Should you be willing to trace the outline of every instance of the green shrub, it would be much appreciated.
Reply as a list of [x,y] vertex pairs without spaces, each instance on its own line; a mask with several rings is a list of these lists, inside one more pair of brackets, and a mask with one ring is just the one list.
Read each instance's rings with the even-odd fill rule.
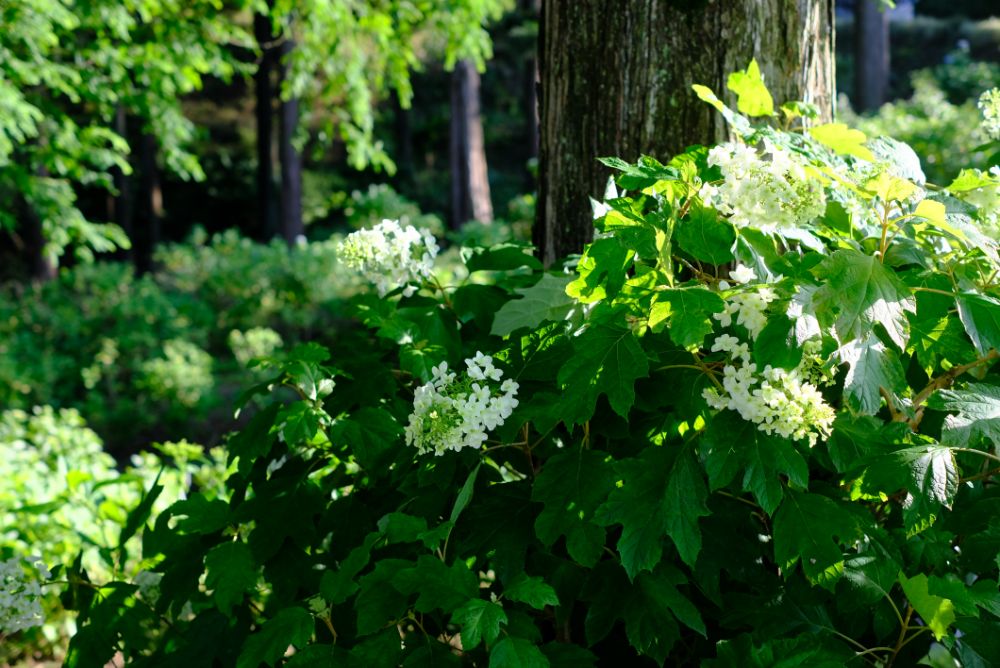
[[841,119],[873,136],[891,136],[910,145],[920,157],[928,179],[936,183],[945,183],[955,178],[961,170],[971,164],[980,164],[986,156],[977,149],[989,139],[980,125],[981,115],[975,104],[981,90],[960,104],[952,104],[937,83],[935,73],[927,70],[915,73],[913,80],[914,94],[909,100],[887,103],[873,116],[857,117],[847,106],[841,109]]
[[[131,511],[155,481],[162,489],[151,509],[161,511],[194,489],[212,499],[221,491],[225,468],[220,449],[205,454],[200,447],[185,443],[157,445],[160,456],[149,453],[136,456],[124,474],[117,469],[115,460],[103,450],[101,439],[87,427],[80,414],[73,410],[56,411],[46,406],[31,411],[7,410],[0,417],[0,560],[31,555],[52,569],[70,567],[76,559],[95,579],[132,578],[140,569],[138,537],[126,541],[124,552],[111,550],[117,543]],[[49,587],[42,601],[46,623],[41,629],[24,632],[17,642],[0,642],[0,664],[35,654],[58,656],[69,636],[75,631],[75,616],[62,611],[56,591]]]
[[[426,261],[434,245],[414,229],[354,236],[349,259],[383,284],[389,266],[405,285],[354,299],[355,312],[368,331],[335,342],[331,352],[312,344],[267,361],[271,375],[243,399],[282,388],[282,394],[229,438],[228,504],[195,493],[156,516],[142,546],[163,581],[154,601],[112,582],[104,598],[71,602],[85,620],[71,645],[67,666],[100,666],[119,650],[130,665],[408,666],[773,665],[989,665],[1000,629],[997,547],[1000,384],[1000,246],[983,221],[997,215],[968,193],[1000,190],[1000,176],[970,169],[944,188],[926,187],[906,145],[832,124],[804,128],[791,106],[792,132],[771,127],[773,104],[753,64],[736,78],[739,114],[702,86],[695,89],[726,118],[738,139],[712,148],[694,147],[668,162],[605,160],[620,173],[605,202],[594,207],[598,234],[571,274],[544,271],[524,247],[511,244],[463,252],[469,280],[445,284]],[[491,285],[474,280],[482,271],[498,277]]]

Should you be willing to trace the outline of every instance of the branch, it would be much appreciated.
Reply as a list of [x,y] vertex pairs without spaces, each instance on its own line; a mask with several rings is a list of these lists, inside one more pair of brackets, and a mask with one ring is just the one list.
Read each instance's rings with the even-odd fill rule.
[[[995,361],[1000,355],[996,350],[991,350],[988,354],[972,362],[953,367],[940,376],[931,380],[926,387],[917,394],[913,401],[913,405],[916,409],[914,416],[908,423],[912,431],[916,432],[923,417],[926,408],[925,403],[935,391],[949,387],[962,374],[978,366]],[[905,416],[898,414],[893,420],[901,422],[905,420]]]

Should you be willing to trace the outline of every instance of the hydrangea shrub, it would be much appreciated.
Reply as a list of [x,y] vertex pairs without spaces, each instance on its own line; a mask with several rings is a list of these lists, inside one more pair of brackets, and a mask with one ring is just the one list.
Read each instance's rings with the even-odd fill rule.
[[[82,616],[66,665],[96,667],[120,651],[131,665],[580,667],[596,665],[813,666],[993,665],[998,649],[1000,377],[994,372],[1000,346],[1000,249],[996,238],[998,173],[969,169],[947,186],[927,184],[912,150],[888,138],[870,138],[841,124],[814,125],[809,104],[774,105],[754,65],[734,79],[735,111],[704,86],[695,91],[729,121],[733,140],[714,148],[694,146],[667,162],[606,160],[619,173],[606,201],[594,207],[597,235],[571,271],[545,271],[525,248],[513,245],[463,250],[467,274],[445,283],[422,264],[379,275],[379,293],[355,300],[356,318],[370,331],[365,346],[304,346],[266,362],[273,375],[244,398],[281,388],[284,399],[258,411],[227,443],[232,466],[225,500],[194,493],[149,521],[142,546],[160,579],[155,598],[128,581],[102,584],[94,597],[71,587],[67,600]],[[347,240],[351,255],[370,271],[401,238],[410,244],[409,262],[423,262],[424,236],[395,226]],[[132,519],[148,521],[141,505]]]

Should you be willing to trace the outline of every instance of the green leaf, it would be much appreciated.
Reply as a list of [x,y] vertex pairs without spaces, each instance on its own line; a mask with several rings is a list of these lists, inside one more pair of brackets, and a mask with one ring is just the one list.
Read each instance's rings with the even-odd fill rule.
[[394,511],[380,518],[377,524],[379,530],[385,537],[388,544],[420,541],[420,536],[428,530],[427,521],[421,517],[417,517]]
[[887,348],[875,335],[870,333],[863,340],[852,340],[835,352],[835,357],[839,362],[848,364],[849,368],[845,378],[844,391],[852,408],[863,414],[874,415],[880,410],[882,399],[880,388],[884,388],[890,395],[900,392],[906,385],[903,369],[895,352]]
[[934,502],[949,508],[958,490],[960,478],[953,452],[948,447],[934,446],[924,446],[899,451],[896,456],[910,463],[915,488],[914,490],[930,502]]
[[237,668],[257,668],[261,663],[276,667],[290,646],[301,648],[308,644],[314,632],[314,620],[311,614],[299,607],[290,607],[281,610],[277,615],[263,624],[258,632],[248,637],[243,646],[237,662]]
[[480,464],[477,464],[469,474],[466,480],[458,494],[450,516],[449,521],[454,524],[458,519],[461,514],[471,501]]
[[969,384],[960,390],[940,390],[933,395],[928,402],[928,407],[953,413],[945,418],[942,431],[942,444],[968,448],[981,438],[987,439],[996,446],[1000,446],[1000,387],[986,384]]
[[917,186],[909,180],[895,175],[887,171],[883,171],[865,183],[865,188],[885,202],[902,201],[912,196],[917,190]]
[[309,443],[318,433],[320,426],[320,414],[311,403],[304,401],[296,401],[282,409],[279,414],[276,423],[279,437],[286,443],[293,445],[298,445]]
[[561,536],[566,536],[566,546],[571,558],[585,566],[593,566],[601,556],[605,542],[605,530],[593,522],[595,511],[605,499],[615,480],[610,458],[606,453],[579,448],[560,453],[546,461],[532,488],[532,500],[545,504],[535,522],[535,533],[545,546],[550,546]]
[[635,380],[648,375],[648,359],[631,330],[624,327],[597,324],[589,328],[574,341],[574,354],[559,371],[558,382],[563,391],[562,404],[564,421],[568,424],[581,424],[592,417],[599,394],[605,394],[615,412],[625,417],[635,400],[634,386]]
[[454,612],[452,616],[452,622],[461,626],[462,646],[464,650],[470,650],[476,648],[484,639],[487,645],[493,644],[500,635],[500,624],[507,624],[507,616],[500,604],[476,598],[470,600]]
[[598,658],[591,652],[579,645],[562,642],[552,642],[540,647],[543,653],[549,661],[552,668],[594,668]]
[[730,90],[737,94],[737,110],[749,116],[771,116],[774,112],[774,105],[772,97],[765,85],[757,61],[753,59],[745,71],[735,72],[729,75],[727,85]]
[[207,553],[205,559],[206,575],[205,586],[214,593],[212,595],[220,611],[231,617],[232,607],[242,601],[244,594],[251,592],[255,589],[258,579],[256,566],[249,548],[244,542],[230,541],[216,546]]
[[120,555],[125,555],[126,544],[146,523],[151,515],[154,504],[164,489],[163,485],[159,484],[159,480],[164,470],[160,469],[150,488],[144,495],[139,504],[133,509],[129,513],[119,535],[118,548]]
[[[359,591],[355,604],[357,615],[357,630],[359,635],[366,635],[379,631],[389,622],[400,618],[407,610],[407,597],[390,584],[397,574],[404,569],[412,567],[413,562],[399,559],[382,559],[377,561],[374,570],[358,580]],[[466,596],[458,603],[460,604],[473,596]]]
[[212,534],[224,528],[228,524],[229,510],[229,504],[221,499],[207,499],[203,494],[197,493],[174,503],[168,508],[167,513],[174,518],[183,517],[173,526],[176,532],[182,534]]
[[986,355],[992,349],[1000,350],[1000,301],[990,296],[973,293],[963,293],[956,298],[960,318],[968,334],[980,355]]
[[779,313],[769,316],[767,323],[755,339],[753,347],[753,358],[760,369],[769,365],[773,367],[791,370],[797,367],[801,361],[803,353],[796,336],[795,324],[786,314]]
[[829,123],[810,128],[808,132],[813,138],[841,155],[852,155],[871,162],[876,161],[870,150],[864,145],[867,139],[866,135],[861,131],[850,128],[845,123]]
[[616,237],[596,239],[586,249],[577,266],[578,277],[567,285],[566,290],[568,295],[583,303],[592,303],[608,297],[614,297],[621,289],[627,278],[627,273],[633,262],[634,250],[626,246]]
[[511,584],[504,587],[503,594],[505,598],[513,601],[525,603],[530,606],[539,610],[543,609],[548,605],[555,606],[559,605],[559,600],[555,590],[541,578],[522,574],[514,580]]
[[556,276],[544,273],[540,281],[530,288],[514,290],[523,297],[509,301],[502,306],[494,317],[491,334],[500,336],[504,336],[520,328],[534,329],[544,322],[564,320],[574,307],[575,301],[566,293],[566,289],[572,278],[568,276]]
[[597,511],[597,519],[605,525],[622,524],[622,533],[617,546],[625,569],[630,579],[634,579],[639,572],[652,569],[661,561],[663,537],[668,535],[676,546],[683,560],[693,567],[701,547],[701,535],[697,518],[709,515],[706,503],[708,492],[701,470],[688,448],[675,455],[665,448],[649,448],[636,458],[621,460],[615,464],[621,480],[620,485],[613,489],[607,500]]
[[931,630],[937,640],[941,640],[947,633],[949,628],[956,620],[953,603],[948,599],[930,594],[928,590],[928,577],[922,573],[909,579],[900,571],[899,581],[907,598],[912,606]]
[[355,547],[339,565],[337,570],[329,570],[324,573],[320,581],[320,593],[330,604],[338,604],[345,601],[358,590],[357,575],[369,562],[372,547],[379,538],[379,534],[374,532],[367,535],[362,545]]
[[414,566],[400,569],[392,578],[391,583],[400,592],[406,594],[419,594],[414,607],[418,612],[429,612],[436,609],[451,612],[465,604],[469,599],[477,597],[478,581],[475,575],[463,561],[457,561],[449,567],[433,556],[424,555],[419,558]]
[[705,517],[711,514],[707,506],[708,491],[702,469],[689,450],[685,449],[675,460],[669,474],[665,496],[664,518],[665,530],[677,548],[682,560],[693,569],[702,545],[701,531],[698,524],[699,517]]
[[471,273],[479,271],[509,271],[525,267],[534,270],[542,270],[542,263],[532,255],[530,245],[509,243],[496,245],[489,248],[462,249],[467,269]]
[[717,212],[709,207],[697,205],[692,207],[688,217],[680,221],[675,227],[675,238],[682,249],[700,261],[716,265],[721,265],[734,259],[733,249],[736,239],[734,227],[726,221],[720,218]]
[[716,293],[702,287],[682,287],[657,292],[650,312],[649,325],[654,332],[662,331],[664,322],[668,322],[670,338],[678,345],[687,348],[700,348],[707,335],[713,331],[712,314],[722,312],[725,307],[723,299]]
[[775,558],[782,569],[788,571],[798,562],[809,581],[831,590],[844,571],[844,555],[839,543],[853,543],[858,532],[854,518],[847,510],[827,497],[816,494],[789,491],[774,517],[773,533]]
[[490,654],[489,668],[549,668],[550,664],[548,660],[541,650],[528,640],[518,637],[508,636],[495,645]]
[[916,312],[916,303],[909,290],[896,275],[875,258],[851,249],[844,249],[836,252],[814,270],[825,282],[815,293],[813,300],[818,316],[822,322],[833,325],[842,343],[854,339],[865,339],[876,325],[882,326],[899,348],[904,350],[908,336],[908,322],[904,312]]

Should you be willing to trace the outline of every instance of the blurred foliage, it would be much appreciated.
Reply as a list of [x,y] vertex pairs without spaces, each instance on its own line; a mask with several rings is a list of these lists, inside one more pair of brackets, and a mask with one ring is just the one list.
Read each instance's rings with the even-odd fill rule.
[[[923,70],[913,75],[914,94],[910,99],[884,104],[876,114],[858,117],[842,99],[840,119],[872,136],[891,136],[909,144],[919,157],[928,180],[935,183],[947,183],[956,177],[965,165],[981,163],[984,157],[978,150],[988,139],[980,124],[980,113],[976,106],[978,94],[976,81],[950,80],[948,85],[956,94],[966,86],[971,94],[960,104],[953,104],[941,84],[941,77],[951,71],[954,67],[945,65],[931,70]],[[1000,66],[982,64],[981,70],[1000,79]]]
[[[52,568],[59,564],[67,568],[75,559],[101,577],[133,578],[144,565],[138,559],[140,537],[131,538],[124,552],[112,551],[132,510],[155,482],[163,488],[152,508],[158,513],[194,489],[213,499],[221,493],[227,469],[221,447],[206,453],[202,447],[185,442],[157,444],[154,451],[135,456],[123,472],[118,470],[114,458],[104,452],[102,441],[76,410],[37,407],[30,411],[5,410],[0,417],[0,514],[0,560],[15,555],[35,555]],[[31,655],[58,658],[59,648],[75,630],[74,615],[66,612],[52,590],[44,600],[45,626],[24,632],[17,643],[0,643],[0,664],[5,665]]]

